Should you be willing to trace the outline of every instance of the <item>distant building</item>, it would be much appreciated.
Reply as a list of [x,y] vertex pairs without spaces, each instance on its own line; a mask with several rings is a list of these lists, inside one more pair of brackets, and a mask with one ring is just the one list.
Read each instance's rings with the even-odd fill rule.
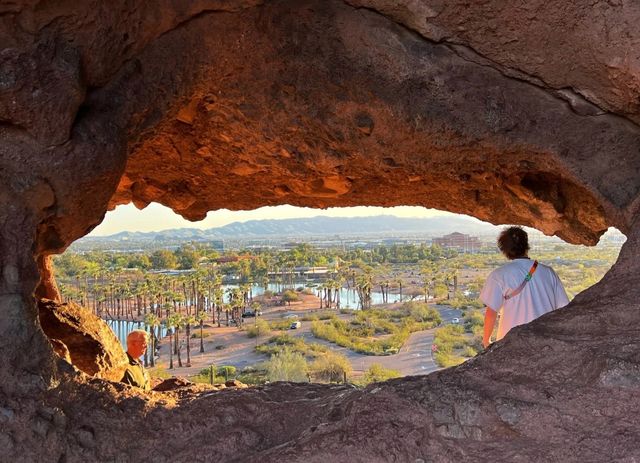
[[213,240],[209,241],[210,246],[214,249],[221,252],[224,251],[224,244],[223,240]]
[[465,253],[472,253],[476,252],[480,249],[481,245],[479,238],[457,232],[455,232],[439,238],[434,238],[433,243],[445,248],[453,248]]

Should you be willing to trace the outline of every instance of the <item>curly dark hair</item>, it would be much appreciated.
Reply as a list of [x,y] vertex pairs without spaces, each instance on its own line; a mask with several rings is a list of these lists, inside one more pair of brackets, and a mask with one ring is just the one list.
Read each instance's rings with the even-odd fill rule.
[[514,226],[504,229],[500,234],[497,241],[498,248],[508,259],[512,260],[517,258],[526,257],[529,250],[528,237],[527,233],[520,227]]

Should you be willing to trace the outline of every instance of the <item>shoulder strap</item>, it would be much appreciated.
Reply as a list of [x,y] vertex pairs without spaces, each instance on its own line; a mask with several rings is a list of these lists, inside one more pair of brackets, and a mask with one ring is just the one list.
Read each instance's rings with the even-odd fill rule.
[[532,278],[536,270],[538,265],[538,261],[536,259],[529,271],[525,277],[523,282],[519,286],[519,287],[514,290],[509,291],[508,293],[504,295],[505,300],[508,300],[516,296],[523,290],[526,285]]

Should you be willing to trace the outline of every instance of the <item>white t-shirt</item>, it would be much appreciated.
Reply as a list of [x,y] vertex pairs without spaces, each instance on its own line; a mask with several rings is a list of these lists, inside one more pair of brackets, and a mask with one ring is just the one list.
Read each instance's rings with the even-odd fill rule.
[[487,306],[501,315],[497,335],[497,340],[502,339],[510,329],[516,326],[527,323],[548,312],[567,305],[569,301],[561,281],[552,268],[539,263],[532,278],[518,295],[506,300],[504,296],[512,292],[518,288],[531,268],[534,261],[526,258],[514,260],[491,272],[480,294],[481,301]]

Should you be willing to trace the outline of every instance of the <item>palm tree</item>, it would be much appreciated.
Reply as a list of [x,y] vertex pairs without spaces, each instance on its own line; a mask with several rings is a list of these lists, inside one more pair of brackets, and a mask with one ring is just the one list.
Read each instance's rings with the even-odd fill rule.
[[173,328],[176,324],[174,320],[175,314],[171,314],[164,319],[164,323],[166,327],[167,333],[169,336],[169,369],[174,369],[173,358]]
[[420,272],[423,285],[424,295],[424,299],[425,303],[428,303],[428,298],[430,291],[430,287],[436,277],[436,272],[435,267],[433,263],[426,260],[422,262]]
[[155,327],[159,325],[160,321],[156,315],[152,313],[148,313],[145,317],[144,322],[146,326],[148,326],[150,334],[149,339],[149,346],[148,350],[150,354],[150,359],[149,363],[151,367],[155,367],[155,348],[156,332]]
[[399,290],[399,302],[402,303],[403,295],[402,290],[403,286],[403,282],[402,278],[397,278],[396,281],[397,286],[398,284]]
[[203,331],[203,329],[204,321],[206,317],[206,313],[202,310],[196,317],[196,319],[199,323],[200,333],[200,353],[204,353]]
[[361,309],[365,310],[371,308],[371,298],[372,280],[372,276],[369,271],[365,270],[365,272],[359,275],[356,279],[356,288],[359,298],[359,304]]
[[190,357],[190,352],[191,326],[195,321],[195,317],[191,315],[187,315],[183,318],[183,322],[186,328],[186,341],[187,361],[186,366],[189,367],[191,366]]
[[180,344],[179,335],[179,331],[184,322],[183,319],[184,318],[182,314],[175,312],[166,318],[173,329],[174,334],[173,339],[173,345],[169,347],[173,352],[174,355],[177,355],[178,361],[178,366],[180,367],[184,366],[182,364],[180,350],[179,346]]

